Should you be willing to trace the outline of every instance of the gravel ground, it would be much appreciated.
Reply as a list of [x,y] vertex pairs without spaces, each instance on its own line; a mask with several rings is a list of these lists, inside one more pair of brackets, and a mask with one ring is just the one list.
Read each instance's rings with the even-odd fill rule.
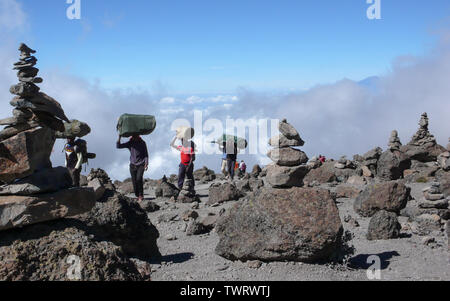
[[[435,233],[434,237],[437,243],[433,247],[422,244],[423,237],[412,234],[406,231],[402,231],[402,237],[398,239],[381,241],[368,241],[365,237],[370,219],[359,217],[353,210],[353,199],[337,199],[342,221],[349,215],[357,220],[359,227],[343,222],[345,230],[352,232],[354,237],[351,242],[356,251],[350,260],[351,265],[319,265],[290,262],[282,262],[264,263],[258,268],[252,268],[250,263],[236,262],[229,261],[215,254],[214,250],[219,240],[218,235],[213,231],[208,234],[196,236],[187,236],[183,229],[187,226],[187,222],[180,220],[158,223],[158,217],[164,214],[171,213],[181,214],[192,207],[192,204],[175,204],[163,201],[154,201],[161,206],[161,210],[149,214],[149,219],[157,226],[161,236],[158,241],[158,245],[163,256],[162,260],[152,263],[152,280],[157,281],[271,281],[348,280],[369,280],[367,276],[367,268],[373,263],[367,264],[367,258],[371,255],[378,255],[381,261],[381,280],[450,280],[450,260],[447,245],[447,239],[444,233]],[[212,213],[217,215],[221,209],[229,209],[235,202],[230,202],[217,207],[205,206],[203,202],[207,199],[209,184],[196,185],[197,194],[201,195],[202,203],[197,211],[201,218]],[[413,184],[412,189],[413,198],[420,198],[422,188],[427,184]],[[154,199],[154,192],[150,189],[145,197]],[[401,217],[399,222],[403,225],[407,224],[407,219]]]

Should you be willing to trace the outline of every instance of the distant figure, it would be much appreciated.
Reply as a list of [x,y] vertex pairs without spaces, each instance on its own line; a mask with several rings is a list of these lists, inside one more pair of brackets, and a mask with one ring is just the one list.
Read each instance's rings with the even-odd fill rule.
[[319,155],[319,160],[322,164],[326,162],[326,160],[325,156]]
[[139,201],[141,201],[144,199],[143,178],[144,172],[148,170],[148,151],[146,143],[139,135],[133,135],[128,142],[121,144],[121,137],[119,134],[119,138],[116,145],[117,149],[123,149],[128,148],[130,151],[130,172],[134,190],[134,192]]
[[83,153],[74,137],[70,137],[72,138],[67,138],[67,142],[64,148],[65,154],[65,163],[66,167],[69,171],[70,175],[72,179],[72,185],[75,187],[79,187],[80,183],[80,177],[83,161]]
[[179,165],[178,182],[178,186],[180,190],[183,188],[184,182],[186,177],[191,180],[194,184],[195,182],[193,174],[195,157],[195,144],[193,141],[182,138],[180,146],[176,146],[175,141],[179,138],[174,137],[171,143],[171,147],[175,149],[181,153],[181,162]]
[[242,174],[245,174],[246,173],[246,169],[247,167],[243,159],[240,164],[239,168]]
[[227,167],[230,180],[234,180],[235,171],[237,158],[237,151],[238,153],[237,144],[233,141],[231,141],[226,143],[227,161]]
[[226,177],[228,176],[227,169],[227,159],[226,146],[226,142],[223,142],[223,145],[219,146],[220,150],[223,152],[221,166],[221,170],[222,174]]

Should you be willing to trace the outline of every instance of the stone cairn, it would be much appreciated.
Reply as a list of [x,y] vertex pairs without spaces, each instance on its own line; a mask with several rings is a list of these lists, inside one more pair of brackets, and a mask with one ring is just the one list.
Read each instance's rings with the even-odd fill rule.
[[430,187],[423,189],[423,196],[424,196],[423,200],[419,202],[419,207],[423,209],[447,209],[449,204],[450,197],[446,199],[444,195],[441,190],[439,182],[433,182]]
[[17,96],[9,103],[16,108],[13,111],[13,117],[1,120],[0,124],[7,127],[0,132],[0,183],[4,183],[0,188],[0,231],[8,229],[80,214],[91,210],[95,203],[95,194],[91,188],[70,188],[72,184],[71,178],[67,169],[62,167],[52,168],[50,158],[55,140],[55,131],[65,131],[63,120],[69,122],[60,104],[52,98],[41,92],[35,84],[43,81],[37,74],[39,70],[35,67],[37,60],[33,55],[36,51],[23,44],[19,46],[20,56],[20,61],[14,64],[14,69],[18,71],[19,83],[11,87],[10,92]]
[[420,146],[422,146],[428,143],[435,144],[436,144],[436,140],[434,136],[429,132],[429,119],[427,113],[423,113],[419,122],[419,128],[409,143],[409,145]]
[[393,130],[389,139],[389,143],[388,146],[389,150],[394,151],[400,151],[402,144],[398,136],[398,131],[394,130],[394,132]]
[[272,187],[279,188],[299,187],[303,185],[303,179],[309,170],[307,165],[308,159],[307,155],[302,151],[293,147],[302,146],[306,143],[301,138],[297,130],[284,119],[279,124],[280,135],[273,137],[269,140],[269,145],[275,148],[267,153],[267,156],[275,163],[267,166],[267,181]]
[[182,203],[190,203],[199,202],[199,197],[198,197],[194,188],[194,180],[190,179],[185,179],[183,186],[177,198],[177,202]]
[[13,117],[0,120],[0,125],[4,125],[8,126],[4,130],[0,132],[0,142],[21,132],[42,126],[47,127],[55,131],[63,131],[65,130],[63,121],[69,122],[61,106],[56,100],[41,92],[36,83],[43,83],[42,78],[36,76],[40,70],[34,67],[38,61],[33,54],[37,51],[30,49],[26,44],[21,44],[19,48],[20,53],[20,60],[14,64],[14,70],[18,70],[17,74],[19,83],[10,88],[11,94],[16,95],[10,103],[14,108],[13,113]]

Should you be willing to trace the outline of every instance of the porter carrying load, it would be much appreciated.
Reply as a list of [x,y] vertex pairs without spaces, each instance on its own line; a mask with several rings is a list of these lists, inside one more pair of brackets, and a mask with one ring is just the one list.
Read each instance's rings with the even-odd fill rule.
[[152,133],[156,127],[156,120],[154,116],[150,115],[142,115],[124,114],[118,119],[117,129],[120,136],[125,137],[130,137],[134,135],[138,135],[140,136],[144,135],[148,135]]
[[248,143],[246,140],[246,139],[231,135],[227,135],[223,134],[217,141],[213,141],[212,143],[216,143],[220,145],[223,145],[223,143],[229,143],[234,141],[234,142],[239,149],[246,149],[248,145]]

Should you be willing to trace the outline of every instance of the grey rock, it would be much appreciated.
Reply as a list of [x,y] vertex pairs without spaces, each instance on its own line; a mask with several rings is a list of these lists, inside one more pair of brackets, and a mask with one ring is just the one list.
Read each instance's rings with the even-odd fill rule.
[[270,159],[280,166],[297,166],[308,162],[308,158],[306,154],[300,150],[289,147],[283,148],[278,148],[270,150],[267,155]]
[[82,188],[75,188],[57,191],[56,193],[43,194],[36,196],[0,196],[0,231],[14,228],[18,228],[42,222],[54,220],[77,215],[90,211],[95,206],[95,195],[92,189]]
[[70,187],[72,182],[70,175],[67,169],[62,167],[58,167],[51,169],[45,169],[41,171],[36,172],[29,176],[14,182],[13,184],[8,185],[0,186],[0,195],[12,195],[27,196],[46,193],[59,191]]
[[369,225],[367,236],[367,240],[384,240],[391,239],[399,237],[401,227],[398,221],[396,214],[392,212],[388,212],[384,210],[381,210],[374,214],[374,215],[371,219]]
[[291,261],[316,262],[328,260],[339,252],[343,230],[338,210],[328,190],[305,188],[277,189],[269,189],[263,188],[247,199],[237,203],[223,216],[219,220],[216,226],[216,231],[220,239],[215,251],[219,255],[231,260]]
[[267,173],[266,177],[267,181],[272,187],[281,188],[298,187],[303,186],[303,179],[308,172],[309,172],[309,168],[305,165],[296,166],[292,167],[288,167],[275,165],[268,165],[267,168]]
[[408,201],[411,197],[410,193],[411,189],[400,182],[394,181],[386,182],[367,186],[357,197],[354,203],[354,211],[365,217],[370,217],[380,210],[385,210],[399,214],[402,209],[405,208]]

